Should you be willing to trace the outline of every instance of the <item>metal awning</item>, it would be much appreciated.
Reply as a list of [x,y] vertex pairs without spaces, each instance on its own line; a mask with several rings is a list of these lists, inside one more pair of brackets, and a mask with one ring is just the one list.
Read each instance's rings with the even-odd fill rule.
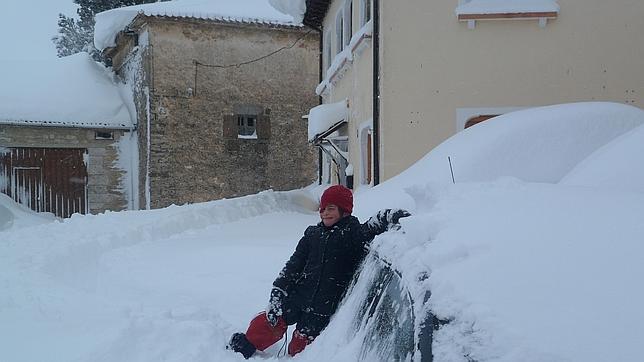
[[338,102],[318,105],[309,111],[308,120],[308,139],[310,142],[317,143],[339,129],[345,124],[347,123],[348,115],[348,100],[345,99]]

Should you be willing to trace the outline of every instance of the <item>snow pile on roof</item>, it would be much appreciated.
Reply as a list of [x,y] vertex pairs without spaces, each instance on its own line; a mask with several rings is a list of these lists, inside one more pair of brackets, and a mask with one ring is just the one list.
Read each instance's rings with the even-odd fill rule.
[[619,137],[596,151],[570,171],[561,181],[562,184],[571,185],[610,188],[625,191],[644,192],[644,164],[641,159],[644,154],[644,126],[640,126]]
[[281,25],[299,25],[300,21],[295,21],[290,15],[282,14],[270,5],[267,0],[173,0],[175,1],[160,2],[126,7],[109,10],[96,15],[96,21],[94,39],[94,43],[97,49],[102,50],[115,45],[116,35],[127,27],[137,15],[142,14],[149,16],[181,17],[214,20]]
[[346,121],[348,116],[348,111],[347,100],[339,101],[341,102],[320,105],[313,108],[309,111],[308,122],[308,140],[310,141],[314,140],[316,136],[328,130],[339,122]]
[[26,207],[17,203],[7,195],[0,193],[0,231],[11,229],[16,230],[16,229],[51,222],[58,219],[52,213],[37,213]]
[[282,13],[285,14],[291,15],[296,23],[301,23],[304,17],[306,10],[306,0],[269,0],[270,5]]
[[54,126],[132,129],[132,120],[125,102],[109,71],[94,61],[85,53],[79,53],[65,58],[41,61],[32,61],[28,74],[21,72],[12,72],[12,69],[0,69],[1,82],[0,86],[0,124],[25,124],[39,126]]
[[556,0],[471,0],[461,3],[456,9],[456,15],[469,14],[493,14],[516,13],[545,12],[559,12],[560,8]]

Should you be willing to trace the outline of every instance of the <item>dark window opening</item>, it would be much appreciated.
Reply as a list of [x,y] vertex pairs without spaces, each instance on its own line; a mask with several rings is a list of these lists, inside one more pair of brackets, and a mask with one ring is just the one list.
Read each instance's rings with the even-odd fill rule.
[[238,129],[238,134],[239,138],[257,138],[257,115],[237,115]]
[[113,132],[108,132],[96,131],[95,134],[95,139],[98,140],[112,140],[114,139]]
[[499,115],[480,115],[475,117],[468,119],[466,123],[465,124],[464,129],[468,128],[482,122],[486,121],[491,118],[498,116]]

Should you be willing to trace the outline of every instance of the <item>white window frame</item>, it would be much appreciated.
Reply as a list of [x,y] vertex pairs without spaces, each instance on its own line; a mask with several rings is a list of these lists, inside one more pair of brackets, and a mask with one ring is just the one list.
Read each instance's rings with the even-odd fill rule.
[[[372,3],[372,0],[360,0],[360,27],[364,26],[371,18],[372,11],[371,7]],[[367,17],[367,14],[369,14],[369,17]]]
[[[373,184],[373,175],[369,170],[373,171],[373,143],[372,141],[370,150],[368,147],[368,137],[371,135],[373,141],[373,121],[371,119],[360,124],[359,128],[360,158],[361,164],[360,171],[360,185],[369,185]],[[369,162],[370,158],[372,162]]]
[[331,31],[329,30],[324,33],[323,48],[323,61],[325,72],[325,77],[327,71],[331,65],[333,57],[331,50],[332,49],[331,44],[332,44]]
[[344,48],[344,40],[343,42],[344,34],[344,9],[345,8],[341,7],[336,14],[335,19],[335,38],[334,36],[335,44],[335,55],[339,54]]
[[351,40],[353,33],[353,0],[346,0],[344,6],[344,32],[343,36],[344,46],[348,46]]

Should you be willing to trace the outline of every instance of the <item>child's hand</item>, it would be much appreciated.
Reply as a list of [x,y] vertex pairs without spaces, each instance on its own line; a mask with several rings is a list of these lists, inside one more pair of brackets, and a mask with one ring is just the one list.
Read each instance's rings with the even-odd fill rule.
[[411,215],[408,211],[401,209],[386,209],[380,211],[369,220],[368,223],[369,225],[380,228],[383,231],[387,229],[393,225],[399,224],[399,220],[404,217],[407,217]]
[[272,288],[269,300],[269,304],[266,310],[266,314],[269,324],[274,327],[278,324],[279,319],[283,314],[282,307],[284,299],[288,293],[279,288]]

